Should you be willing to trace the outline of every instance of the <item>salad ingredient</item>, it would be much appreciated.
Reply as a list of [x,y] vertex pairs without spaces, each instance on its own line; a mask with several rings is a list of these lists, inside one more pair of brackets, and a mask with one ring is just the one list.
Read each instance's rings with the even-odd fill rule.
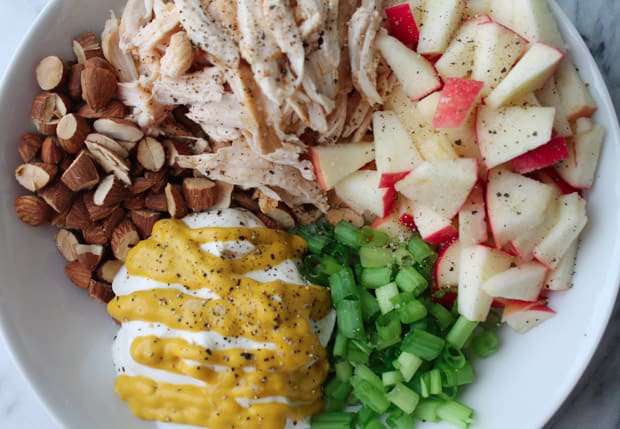
[[86,189],[90,189],[96,186],[100,182],[100,177],[96,167],[92,160],[85,151],[81,151],[75,158],[62,174],[60,179],[65,186],[75,193]]
[[66,81],[68,74],[68,67],[58,56],[49,56],[42,59],[37,66],[35,70],[35,74],[38,85],[45,91],[51,91],[62,85]]
[[32,133],[26,133],[21,136],[18,146],[18,151],[22,160],[26,163],[30,161],[37,156],[42,149],[42,138],[38,134]]
[[32,226],[39,226],[49,221],[52,214],[52,212],[50,208],[43,199],[34,195],[21,195],[16,198],[14,204],[16,213],[22,222]]
[[381,179],[379,172],[371,170],[358,170],[336,184],[335,189],[335,194],[354,210],[360,213],[368,211],[379,217],[384,216],[390,213],[394,205],[396,195],[393,189],[387,188],[379,188],[379,184]]
[[407,3],[404,3],[385,8],[385,12],[388,20],[388,25],[389,33],[408,47],[415,50],[419,39],[419,30],[415,18],[412,13],[411,6]]
[[567,145],[568,156],[554,167],[560,177],[574,188],[581,189],[590,189],[594,183],[595,173],[604,139],[605,131],[600,125],[593,125],[592,129],[587,131],[575,134],[573,138]]
[[17,167],[15,171],[15,179],[19,184],[28,190],[34,192],[43,188],[55,177],[59,169],[55,165],[36,162],[24,164]]
[[202,213],[180,220],[163,220],[157,223],[150,238],[141,242],[130,251],[124,267],[114,280],[113,287],[117,295],[108,305],[109,313],[122,324],[114,346],[114,360],[117,371],[116,391],[139,417],[214,428],[245,427],[284,427],[287,419],[301,424],[305,417],[321,409],[323,400],[320,387],[327,374],[328,365],[324,346],[331,333],[333,318],[329,293],[325,288],[304,283],[293,262],[305,252],[305,241],[290,234],[265,228],[257,218],[245,211],[229,209]]
[[433,123],[433,128],[460,128],[475,107],[480,91],[484,84],[483,82],[459,78],[448,78],[445,81],[435,113]]
[[524,174],[554,165],[563,160],[569,158],[570,154],[567,145],[566,138],[562,137],[551,138],[549,142],[513,159],[512,165],[517,173]]
[[413,223],[419,232],[423,240],[431,244],[439,245],[450,241],[458,236],[458,230],[455,228],[450,219],[445,217],[426,205],[413,202],[409,202],[410,211],[413,217]]
[[555,84],[560,97],[561,102],[564,106],[563,110],[566,114],[568,120],[575,120],[582,117],[589,117],[596,111],[597,107],[586,85],[581,78],[574,64],[570,61],[562,61],[559,66],[555,76]]
[[505,301],[504,308],[502,317],[502,321],[506,323],[518,333],[523,333],[545,321],[554,315],[554,311],[542,303],[536,302],[529,302],[514,300]]
[[418,42],[417,52],[424,55],[435,55],[440,54],[445,50],[449,43],[453,34],[461,21],[463,11],[465,7],[466,1],[462,0],[438,0],[433,5],[433,7],[428,9],[421,26],[419,44]]
[[310,149],[310,154],[319,186],[325,191],[332,189],[335,184],[342,179],[360,168],[375,159],[375,149],[373,143],[361,143],[355,144],[343,143],[326,146],[316,146]]

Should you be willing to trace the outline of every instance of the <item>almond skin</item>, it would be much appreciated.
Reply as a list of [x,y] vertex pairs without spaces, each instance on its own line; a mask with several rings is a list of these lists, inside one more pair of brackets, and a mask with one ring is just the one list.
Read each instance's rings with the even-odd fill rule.
[[57,180],[40,191],[39,192],[39,196],[53,209],[58,213],[62,213],[67,211],[71,208],[74,197],[74,193],[59,180]]
[[140,242],[140,237],[132,221],[128,219],[119,224],[114,230],[111,240],[111,246],[113,254],[118,260],[125,261],[131,248]]
[[126,215],[126,211],[119,207],[112,212],[107,218],[102,221],[102,227],[104,232],[109,239],[111,239],[114,231],[119,224],[125,219]]
[[87,289],[89,284],[92,277],[92,272],[86,267],[77,261],[73,261],[68,263],[65,267],[66,274],[71,281],[78,287],[82,289]]
[[109,242],[109,238],[106,233],[102,225],[98,224],[94,224],[82,230],[82,234],[85,242],[89,244],[99,245],[106,246]]
[[74,154],[79,152],[84,146],[84,140],[90,131],[90,127],[87,121],[83,117],[73,114],[69,114],[62,117],[59,122],[56,129],[56,134],[60,145],[67,153]]
[[[132,197],[128,199],[123,202],[123,207],[128,210],[138,210],[142,209],[146,207],[146,194],[141,194]],[[165,205],[165,196],[163,196],[164,200]]]
[[115,295],[111,285],[107,283],[98,281],[91,279],[88,286],[88,296],[104,304],[109,303],[113,299]]
[[176,218],[181,218],[187,214],[187,206],[185,201],[183,195],[182,189],[180,185],[168,183],[165,188],[164,192],[166,197],[167,206],[167,210],[171,217]]
[[92,160],[85,151],[81,151],[61,176],[61,181],[70,189],[75,192],[94,187],[99,181],[99,174],[95,165]]
[[43,140],[40,153],[41,159],[44,163],[53,164],[57,165],[64,160],[67,154],[60,146],[56,138],[49,136]]
[[21,136],[18,146],[18,151],[23,161],[27,163],[37,156],[42,148],[42,138],[38,134],[34,133],[27,133]]
[[149,192],[146,196],[144,204],[146,208],[157,211],[163,212],[167,212],[168,210],[167,198],[164,192],[154,193],[156,192]]
[[106,218],[112,214],[118,207],[118,205],[114,206],[100,206],[95,203],[94,198],[95,192],[91,191],[82,194],[82,199],[87,210],[90,218],[92,222],[97,222]]
[[78,261],[92,272],[96,269],[102,259],[104,251],[104,247],[102,245],[92,244],[79,244],[75,246],[75,249]]
[[91,32],[87,32],[76,37],[73,41],[73,51],[79,64],[85,64],[90,58],[97,57],[103,58],[103,51],[95,33]]
[[24,195],[16,197],[15,201],[15,210],[17,215],[21,221],[31,226],[39,226],[48,222],[51,216],[52,212],[51,208],[46,204],[44,200],[34,195]]
[[73,204],[65,220],[65,224],[67,228],[75,229],[80,230],[87,228],[91,225],[92,221],[90,219],[89,214],[82,199],[78,198]]
[[85,62],[85,67],[81,74],[82,98],[88,105],[92,109],[96,111],[105,107],[115,94],[117,89],[117,78],[115,72],[94,59],[90,59]]
[[96,205],[101,206],[108,207],[116,205],[125,200],[129,194],[128,189],[113,175],[108,175],[100,182],[94,194],[93,200]]
[[56,245],[58,249],[61,254],[68,262],[72,262],[77,260],[76,246],[80,244],[75,234],[69,230],[65,229],[60,229],[56,235]]
[[38,191],[48,185],[58,172],[58,168],[56,165],[36,162],[19,165],[15,171],[15,177],[18,183],[28,190],[34,192]]
[[68,77],[67,81],[67,85],[68,91],[70,96],[73,100],[78,101],[82,100],[81,74],[84,69],[84,64],[76,63],[71,66]]
[[218,191],[216,183],[206,178],[187,178],[183,180],[182,187],[184,196],[188,207],[195,212],[201,212],[210,209],[216,202],[218,195]]
[[126,116],[127,110],[124,104],[118,100],[112,100],[104,107],[98,110],[93,110],[87,103],[79,107],[76,113],[81,116],[88,119],[109,118],[122,118]]
[[131,219],[139,232],[142,239],[144,239],[150,236],[154,225],[161,217],[161,213],[156,211],[148,210],[131,210],[130,215]]

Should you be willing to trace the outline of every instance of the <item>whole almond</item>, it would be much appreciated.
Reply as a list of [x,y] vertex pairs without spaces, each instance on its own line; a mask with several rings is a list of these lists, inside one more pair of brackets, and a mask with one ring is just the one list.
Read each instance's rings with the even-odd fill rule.
[[94,194],[93,200],[96,205],[101,206],[105,206],[107,207],[116,205],[126,199],[129,194],[128,189],[113,175],[108,175],[100,182]]
[[74,197],[74,193],[59,180],[58,179],[44,188],[39,192],[39,195],[55,212],[60,213],[67,211],[71,208]]
[[56,235],[56,244],[57,248],[63,257],[69,262],[77,260],[76,246],[80,244],[75,234],[69,230],[65,229],[60,229]]
[[58,171],[58,167],[52,164],[48,164],[36,162],[19,165],[15,171],[15,177],[18,183],[28,190],[35,192],[45,187],[54,178]]
[[71,281],[78,287],[82,289],[86,289],[92,277],[92,272],[86,267],[76,260],[77,261],[70,262],[65,266],[65,270],[66,274]]
[[58,164],[66,158],[66,153],[60,146],[56,138],[51,136],[44,139],[42,145],[40,155],[43,162],[50,164]]
[[140,242],[140,237],[132,221],[128,219],[119,224],[114,230],[111,240],[111,246],[113,254],[118,260],[125,261],[131,248]]
[[80,35],[73,40],[73,51],[79,64],[84,64],[89,59],[95,57],[103,57],[103,52],[96,34],[92,32],[87,32]]
[[185,201],[183,195],[182,189],[180,185],[168,183],[165,188],[165,193],[167,204],[168,213],[174,218],[181,218],[187,214],[187,206]]
[[100,118],[95,121],[93,125],[94,129],[98,132],[116,140],[128,142],[136,142],[142,139],[144,134],[135,123],[127,120],[115,118]]
[[78,261],[92,272],[96,269],[103,257],[104,248],[102,245],[92,244],[79,244],[75,246],[75,249]]
[[21,157],[24,162],[29,162],[38,155],[42,147],[42,138],[38,134],[34,133],[26,133],[21,136],[18,146],[18,150]]
[[146,170],[153,171],[158,171],[163,167],[166,160],[166,157],[163,145],[155,139],[150,137],[146,137],[139,142],[137,152],[137,160]]
[[161,213],[156,211],[148,210],[130,210],[130,216],[134,224],[139,232],[142,239],[144,239],[150,236],[154,225],[161,217]]
[[17,197],[15,200],[15,210],[17,215],[21,221],[31,226],[39,226],[45,223],[50,219],[52,212],[51,208],[40,198],[34,195],[23,195]]
[[91,108],[88,104],[84,104],[78,108],[76,113],[81,116],[88,119],[109,118],[122,118],[126,116],[127,110],[125,106],[121,101],[117,100],[111,100],[108,104],[99,110],[95,110]]
[[97,185],[99,181],[99,174],[95,165],[92,160],[85,151],[81,151],[61,176],[61,181],[70,189],[75,192],[78,192],[85,189],[89,189]]
[[117,78],[115,72],[109,68],[103,66],[91,58],[85,62],[85,67],[81,74],[82,96],[84,100],[92,109],[96,111],[105,107],[115,94],[117,89]]
[[88,286],[88,296],[104,304],[109,303],[113,299],[115,295],[111,285],[107,283],[98,281],[91,279]]
[[37,66],[35,70],[36,79],[41,89],[45,91],[52,90],[62,85],[66,80],[68,73],[68,67],[58,56],[49,56],[42,59]]
[[90,219],[89,214],[82,199],[78,198],[73,204],[65,220],[65,226],[68,228],[80,230],[84,229],[90,226],[93,223]]
[[84,64],[76,63],[71,66],[69,73],[67,84],[68,91],[70,96],[73,100],[78,101],[82,100],[81,74],[84,68]]
[[99,280],[106,282],[111,284],[115,277],[122,267],[123,262],[115,259],[111,259],[102,263],[96,271],[96,275]]
[[187,178],[183,180],[182,187],[184,196],[188,207],[195,212],[201,212],[210,209],[216,201],[218,196],[218,191],[216,183],[206,178]]
[[56,134],[60,145],[67,153],[74,154],[80,151],[84,146],[85,137],[90,133],[90,127],[86,119],[71,113],[62,117],[59,122],[56,129]]

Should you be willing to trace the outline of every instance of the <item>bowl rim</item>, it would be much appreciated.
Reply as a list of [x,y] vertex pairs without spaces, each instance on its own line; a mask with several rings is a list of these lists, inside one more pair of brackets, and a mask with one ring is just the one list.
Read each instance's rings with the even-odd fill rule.
[[[608,280],[616,285],[609,299],[604,306],[598,308],[601,318],[606,323],[599,323],[590,335],[591,347],[581,353],[579,361],[575,364],[574,369],[580,375],[572,377],[571,382],[566,384],[559,395],[554,395],[555,399],[540,416],[540,424],[547,424],[566,402],[584,376],[586,371],[599,347],[605,333],[609,327],[612,314],[617,300],[620,295],[620,262],[617,263],[614,279]],[[590,64],[590,71],[595,79],[605,84],[600,92],[600,101],[603,105],[601,110],[608,112],[611,120],[606,139],[607,144],[620,143],[620,127],[616,110],[610,94],[608,83],[599,66],[581,35],[573,23],[555,0],[547,0],[554,16],[558,17],[569,25],[562,25],[562,32],[567,33],[574,41],[579,50],[585,52],[585,61]],[[43,391],[36,378],[31,377],[32,371],[28,362],[18,359],[18,355],[22,354],[20,344],[10,333],[10,322],[6,317],[4,312],[0,311],[0,335],[4,338],[7,348],[9,359],[17,369],[19,374],[33,390],[35,396],[59,429],[70,429],[43,395]],[[5,92],[9,84],[9,79],[16,71],[19,59],[26,45],[30,44],[36,35],[36,30],[49,19],[50,12],[58,7],[65,0],[48,0],[26,31],[24,36],[15,49],[0,81],[0,94]],[[613,250],[614,256],[620,256],[620,246],[616,245]]]

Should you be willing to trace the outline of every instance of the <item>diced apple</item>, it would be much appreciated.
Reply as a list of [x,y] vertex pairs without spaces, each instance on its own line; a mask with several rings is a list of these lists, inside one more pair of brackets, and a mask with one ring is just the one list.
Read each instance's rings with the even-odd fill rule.
[[496,246],[500,248],[543,222],[545,214],[553,202],[557,191],[551,186],[512,172],[505,169],[495,169],[490,172],[487,187],[487,195],[486,200],[489,222]]
[[414,222],[423,240],[431,244],[443,244],[457,237],[458,233],[457,229],[453,226],[450,220],[442,216],[431,208],[424,205],[413,202],[411,204]]
[[559,201],[558,216],[556,222],[541,242],[537,244],[533,251],[534,257],[539,261],[551,269],[555,269],[559,264],[562,258],[579,235],[587,223],[586,208],[585,200],[576,193],[559,196]]
[[435,284],[437,288],[456,287],[459,281],[459,267],[461,251],[461,244],[459,240],[453,242],[442,248],[438,255],[434,268],[435,276]]
[[416,141],[416,145],[422,154],[425,160],[430,162],[448,160],[454,160],[460,158],[453,147],[447,139],[445,135],[437,134],[433,134],[427,137]]
[[[544,213],[542,222],[538,225],[534,226],[511,241],[510,244],[516,255],[523,261],[529,261],[534,258],[533,251],[537,244],[540,243],[549,232],[556,222],[559,205],[556,199]],[[559,192],[556,198],[559,197]]]
[[424,23],[421,29],[417,52],[421,54],[434,55],[443,53],[447,46],[452,36],[460,23],[465,6],[465,0],[434,0],[427,3],[427,12],[424,18]]
[[594,127],[594,123],[591,117],[581,117],[576,120],[574,124],[574,133],[577,134],[586,133],[590,131]]
[[544,43],[541,42],[531,45],[525,53],[512,69],[489,95],[485,99],[485,104],[493,108],[497,108],[513,101],[524,97],[528,94],[536,90],[541,88],[554,72],[564,55],[564,53],[553,47]]
[[487,241],[488,237],[485,203],[484,200],[484,193],[481,185],[477,184],[472,190],[469,196],[459,211],[458,215],[459,233],[459,239],[464,245],[468,246],[482,243]]
[[488,15],[490,11],[490,0],[468,0],[464,12],[464,18],[474,18],[483,15]]
[[590,117],[597,109],[596,104],[589,92],[588,88],[579,75],[578,71],[570,60],[566,57],[560,64],[555,76],[555,83],[562,103],[565,107],[568,120],[575,120],[580,117]]
[[[380,174],[386,178],[382,179],[380,186],[385,185],[389,178],[394,179],[400,178],[404,177],[402,173],[406,173],[422,163],[423,159],[414,144],[411,140],[406,130],[395,113],[390,111],[378,111],[373,114],[373,127],[375,143],[375,163]],[[384,175],[394,175],[390,177]]]
[[531,261],[510,268],[491,277],[482,285],[482,289],[491,297],[497,297],[527,301],[533,301],[537,299],[542,288],[547,272],[547,268],[543,265],[535,261]]
[[495,110],[483,105],[477,110],[476,125],[477,140],[481,154],[486,165],[490,169],[538,147],[546,143],[551,139],[555,109],[548,107],[505,107]]
[[516,99],[510,102],[509,105],[513,106],[522,107],[540,107],[541,105],[536,96],[534,93],[528,93],[527,95],[518,99]]
[[445,218],[450,219],[456,215],[471,191],[477,180],[477,163],[474,159],[460,158],[453,160],[425,162],[412,171],[409,175],[395,185],[396,190],[415,202],[429,207]]
[[540,90],[536,91],[536,95],[542,106],[553,107],[557,110],[554,119],[554,128],[556,136],[569,137],[573,135],[570,123],[567,117],[566,105],[565,107],[560,98],[556,85],[554,76],[553,78],[552,76]]
[[488,315],[493,299],[482,289],[482,285],[491,277],[510,268],[513,261],[512,257],[504,252],[481,245],[462,247],[459,265],[458,302],[458,312],[471,321],[484,321]]
[[[475,18],[463,22],[461,26],[441,57],[436,63],[435,66],[440,75],[444,80],[450,77],[463,78],[469,77],[473,66],[475,48],[477,41],[478,25],[484,22],[490,22],[489,16],[479,16],[475,15]],[[472,1],[468,1],[468,7]]]
[[332,189],[335,184],[342,179],[360,168],[375,158],[374,143],[343,143],[326,146],[315,146],[310,149],[310,156],[313,163],[319,186],[326,191]]
[[517,333],[524,333],[537,326],[544,321],[555,315],[554,311],[545,305],[535,302],[530,302],[514,300],[508,300],[505,304],[502,319],[502,321],[506,323]]
[[388,28],[391,35],[395,37],[408,47],[415,49],[419,39],[419,29],[409,3],[403,3],[398,5],[387,7],[385,11],[388,21]]
[[[544,183],[553,185],[560,193],[564,195],[569,194],[581,191],[567,183],[562,179],[554,168],[545,168],[545,169],[536,171],[533,173],[533,177],[540,181]],[[570,156],[570,150],[569,153]]]
[[434,128],[460,128],[472,111],[479,98],[479,94],[484,84],[484,82],[461,78],[448,78],[445,82],[440,97],[433,121]]
[[380,175],[377,171],[371,170],[358,170],[337,183],[334,188],[336,195],[340,198],[350,207],[359,213],[363,213],[367,211],[379,217],[387,216],[392,210],[397,196],[392,188],[382,189],[378,187],[380,180]]
[[581,189],[590,189],[593,184],[597,166],[604,138],[605,129],[598,125],[594,125],[592,129],[588,132],[575,135],[568,148],[568,158],[557,165],[555,169],[561,178],[574,188]]
[[566,140],[564,137],[557,137],[547,143],[512,160],[512,165],[517,173],[524,174],[551,166],[569,157]]
[[397,237],[402,240],[406,240],[411,237],[413,230],[406,226],[400,221],[401,211],[399,208],[399,202],[396,202],[396,208],[389,215],[375,219],[375,220],[371,225],[371,227],[384,232],[391,237]]
[[519,0],[513,2],[513,24],[512,28],[531,42],[545,42],[561,50],[565,50],[565,43],[563,40],[556,21],[548,5],[547,0]]
[[550,272],[545,282],[545,289],[557,291],[566,290],[572,287],[572,281],[578,247],[578,240],[575,240],[573,243],[563,256],[558,266],[554,270]]
[[515,1],[511,0],[490,0],[489,7],[489,11],[490,15],[493,20],[510,29],[514,28],[513,27],[513,16],[514,12],[513,10]]
[[408,97],[415,101],[441,88],[441,82],[434,67],[426,58],[410,49],[394,37],[384,34],[378,34],[375,44],[379,51],[394,73]]
[[495,22],[489,22],[478,25],[478,30],[477,41],[474,53],[474,62],[472,70],[471,78],[477,80],[485,82],[485,86],[482,91],[483,96],[488,95],[499,83],[510,70],[520,57],[526,47],[527,43],[522,37],[503,26]]

